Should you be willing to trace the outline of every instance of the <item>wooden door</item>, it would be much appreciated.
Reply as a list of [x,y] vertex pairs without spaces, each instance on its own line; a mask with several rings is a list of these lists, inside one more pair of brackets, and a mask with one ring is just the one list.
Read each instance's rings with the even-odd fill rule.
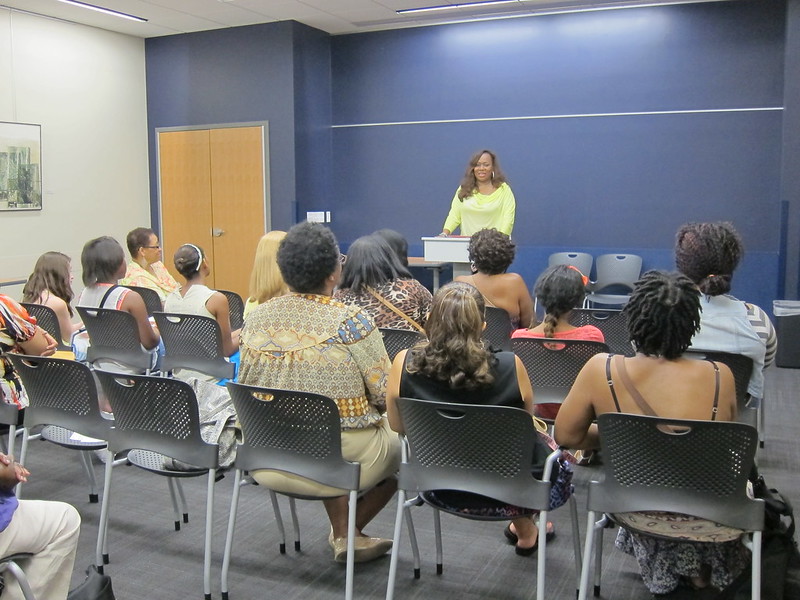
[[208,256],[212,271],[207,283],[210,287],[234,291],[246,298],[251,267],[258,240],[265,233],[264,136],[262,126],[166,132],[159,132],[162,230],[165,264],[181,282],[172,263],[173,252],[184,243],[191,243],[201,246]]

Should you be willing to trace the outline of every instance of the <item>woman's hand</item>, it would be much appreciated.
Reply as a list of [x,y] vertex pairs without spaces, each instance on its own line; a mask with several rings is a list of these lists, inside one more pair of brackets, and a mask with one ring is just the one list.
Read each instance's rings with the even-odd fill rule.
[[27,482],[27,478],[30,474],[28,470],[20,464],[13,460],[13,456],[0,454],[0,490],[10,492],[19,482]]

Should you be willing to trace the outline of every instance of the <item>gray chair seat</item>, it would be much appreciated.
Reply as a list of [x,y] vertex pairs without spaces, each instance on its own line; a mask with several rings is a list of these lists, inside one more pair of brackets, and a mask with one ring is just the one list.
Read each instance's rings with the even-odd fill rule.
[[127,457],[129,462],[134,465],[150,472],[165,476],[174,477],[194,477],[202,475],[209,471],[201,467],[194,467],[191,469],[182,469],[180,470],[167,468],[165,464],[172,459],[164,454],[146,450],[134,449],[129,452]]
[[48,425],[43,428],[41,432],[41,437],[46,440],[64,447],[75,450],[97,450],[106,448],[108,443],[104,440],[77,440],[71,438],[76,431],[55,425]]

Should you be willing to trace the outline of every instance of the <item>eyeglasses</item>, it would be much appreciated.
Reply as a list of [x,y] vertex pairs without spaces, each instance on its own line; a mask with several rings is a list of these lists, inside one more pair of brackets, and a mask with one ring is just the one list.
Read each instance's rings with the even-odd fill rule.
[[150,249],[159,249],[161,248],[160,245],[155,245],[153,246],[144,246],[141,248]]

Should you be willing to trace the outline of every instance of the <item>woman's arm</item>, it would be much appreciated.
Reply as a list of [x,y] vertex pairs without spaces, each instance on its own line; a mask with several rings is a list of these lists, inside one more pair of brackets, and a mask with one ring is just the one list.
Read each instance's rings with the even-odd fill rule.
[[581,370],[567,397],[562,404],[557,415],[554,428],[555,438],[558,444],[573,449],[593,449],[599,447],[599,439],[596,426],[593,422],[596,416],[593,400],[598,391],[598,385],[607,389],[604,370],[606,358],[606,354],[598,354],[591,358]]
[[397,406],[396,401],[399,396],[400,390],[400,383],[407,350],[401,350],[395,357],[389,375],[387,387],[386,401],[387,415],[390,427],[394,431],[400,433],[404,433],[404,429]]
[[73,333],[83,326],[79,323],[72,323],[69,313],[68,306],[64,300],[50,293],[43,304],[53,310],[57,318],[63,343],[69,344]]
[[522,396],[526,411],[533,415],[534,413],[534,394],[530,380],[526,369],[520,358],[515,356],[516,375],[519,388]]
[[34,335],[29,339],[16,344],[22,349],[25,354],[39,356],[49,356],[55,353],[57,343],[55,339],[41,328],[37,326]]
[[160,340],[160,336],[154,330],[150,323],[144,302],[140,295],[136,293],[126,293],[120,306],[120,309],[131,314],[134,318],[137,324],[140,342],[144,348],[151,350],[157,346]]
[[502,232],[510,236],[515,222],[515,196],[506,182],[505,187],[505,192],[502,199],[501,212],[498,222],[497,229]]
[[527,328],[532,325],[534,317],[534,306],[533,301],[523,278],[520,276],[518,280],[518,299],[520,320],[519,321],[519,328]]
[[449,236],[461,223],[462,218],[461,215],[462,202],[458,197],[459,187],[457,189],[452,201],[450,210],[442,229],[442,233]]
[[206,302],[206,307],[218,323],[220,327],[224,356],[231,356],[239,349],[239,334],[241,329],[231,332],[229,303],[225,295],[219,292],[214,292]]

